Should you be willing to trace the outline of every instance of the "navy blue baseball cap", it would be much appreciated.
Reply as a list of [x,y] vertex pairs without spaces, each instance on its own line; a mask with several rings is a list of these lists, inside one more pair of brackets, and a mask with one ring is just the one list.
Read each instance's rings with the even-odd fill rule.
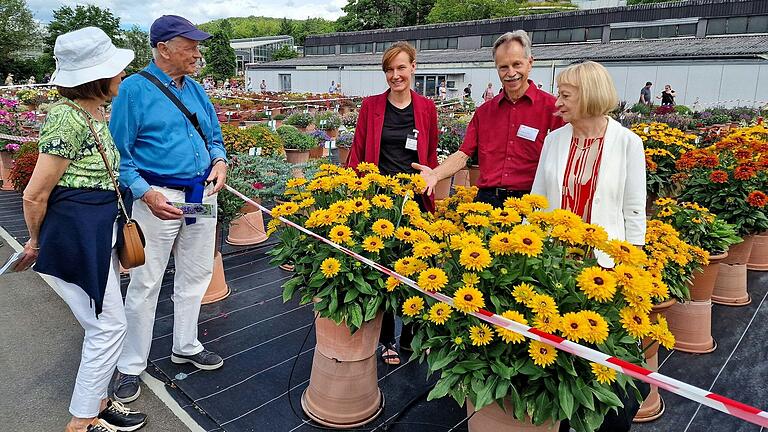
[[172,15],[164,15],[154,21],[150,28],[150,43],[152,47],[156,47],[158,43],[167,41],[175,37],[180,36],[196,41],[201,41],[210,38],[210,34],[199,29],[188,20],[180,16]]

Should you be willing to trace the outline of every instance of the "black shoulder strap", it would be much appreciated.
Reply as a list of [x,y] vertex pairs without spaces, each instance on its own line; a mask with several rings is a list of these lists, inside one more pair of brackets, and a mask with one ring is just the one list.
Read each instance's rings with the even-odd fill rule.
[[158,78],[146,71],[144,70],[137,73],[139,74],[151,82],[167,96],[189,120],[206,145],[208,144],[195,113],[190,112],[186,107]]

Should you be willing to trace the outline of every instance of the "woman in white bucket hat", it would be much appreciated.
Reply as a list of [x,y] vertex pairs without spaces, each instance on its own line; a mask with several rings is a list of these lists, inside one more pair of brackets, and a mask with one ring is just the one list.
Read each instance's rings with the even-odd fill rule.
[[97,432],[134,431],[146,425],[147,416],[108,399],[108,386],[121,351],[126,327],[126,321],[120,289],[119,267],[115,248],[119,232],[117,195],[108,170],[118,177],[119,155],[109,131],[103,107],[118,91],[126,67],[134,58],[133,50],[117,49],[102,29],[88,27],[58,36],[53,49],[57,64],[52,82],[63,98],[51,107],[40,135],[38,161],[23,197],[24,213],[30,237],[24,248],[24,257],[15,269],[25,270],[34,264],[34,270],[53,277],[55,290],[67,304],[85,331],[80,364],[69,409],[72,417],[64,432]]

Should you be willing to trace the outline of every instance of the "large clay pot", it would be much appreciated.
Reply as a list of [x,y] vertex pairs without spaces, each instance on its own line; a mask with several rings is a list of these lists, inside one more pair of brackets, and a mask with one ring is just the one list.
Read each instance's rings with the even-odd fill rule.
[[364,323],[353,336],[344,322],[338,325],[329,319],[318,317],[316,321],[317,344],[314,356],[309,386],[302,395],[301,402],[303,411],[313,420],[325,426],[342,429],[359,427],[375,419],[383,411],[384,399],[378,385],[376,352],[383,314],[379,313],[374,320]]
[[670,331],[675,335],[675,342],[674,349],[685,352],[701,354],[713,352],[716,348],[716,344],[711,334],[711,319],[712,303],[708,299],[707,301],[692,301],[674,304],[667,312],[666,315]]
[[460,186],[465,187],[470,187],[469,176],[469,170],[465,168],[462,168],[454,174],[453,179],[453,183],[454,187]]
[[322,157],[323,157],[323,153],[324,147],[319,145],[309,150],[309,159],[318,159]]
[[2,183],[0,190],[4,190],[8,191],[14,189],[10,180],[10,174],[13,163],[13,159],[10,152],[0,151],[0,179]]
[[759,271],[768,271],[768,232],[764,232],[753,237],[754,239],[750,257],[747,264],[748,270]]
[[749,260],[754,240],[754,236],[749,235],[744,237],[742,242],[731,246],[728,252],[728,257],[723,262],[727,264],[746,264]]
[[225,278],[222,255],[219,251],[216,251],[214,259],[213,273],[211,281],[201,302],[201,304],[208,304],[216,302],[228,297],[231,291],[226,283]]
[[477,165],[472,165],[469,169],[469,178],[470,184],[471,186],[475,186],[479,180],[480,176],[480,167]]
[[748,304],[752,301],[747,290],[747,268],[746,264],[731,264],[721,263],[712,297],[712,303],[731,306],[743,306]]
[[338,129],[331,129],[325,131],[330,138],[332,139],[336,139],[338,136]]
[[437,200],[447,199],[450,195],[452,178],[448,177],[439,181],[436,185],[434,191],[436,201]]
[[694,274],[692,282],[689,286],[691,299],[693,301],[710,301],[715,285],[719,271],[721,262],[728,256],[728,252],[722,254],[710,256],[708,265],[704,267],[701,271]]
[[246,213],[230,222],[229,230],[226,242],[232,245],[242,246],[251,245],[262,243],[268,239],[263,219],[263,215],[261,210],[256,210],[258,211]]
[[504,410],[495,402],[483,408],[476,412],[471,402],[467,399],[467,415],[471,416],[468,422],[469,432],[556,432],[559,430],[560,422],[547,422],[538,426],[533,425],[530,418],[526,418],[527,421],[522,421],[515,419],[511,413],[515,410],[507,398],[503,401],[504,406]]
[[345,167],[347,162],[350,151],[350,148],[341,147],[337,147],[339,163],[340,166]]
[[286,157],[288,163],[295,164],[299,164],[308,162],[309,160],[310,150],[303,150],[285,149]]
[[[649,394],[643,402],[633,420],[633,422],[641,423],[656,420],[664,413],[664,403],[658,391],[658,386],[651,385]],[[646,339],[642,345],[649,346],[645,353],[647,368],[653,371],[658,371],[658,354],[659,344]],[[662,303],[653,306],[652,310],[649,316],[651,323],[657,323],[659,316],[664,316],[667,312],[676,302],[673,298]]]

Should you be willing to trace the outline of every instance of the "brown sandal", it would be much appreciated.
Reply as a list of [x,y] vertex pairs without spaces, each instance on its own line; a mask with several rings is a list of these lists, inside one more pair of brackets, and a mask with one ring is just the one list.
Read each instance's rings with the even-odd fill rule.
[[388,343],[389,344],[384,344],[381,350],[381,356],[384,363],[391,366],[396,366],[401,364],[401,359],[399,354],[394,344]]

